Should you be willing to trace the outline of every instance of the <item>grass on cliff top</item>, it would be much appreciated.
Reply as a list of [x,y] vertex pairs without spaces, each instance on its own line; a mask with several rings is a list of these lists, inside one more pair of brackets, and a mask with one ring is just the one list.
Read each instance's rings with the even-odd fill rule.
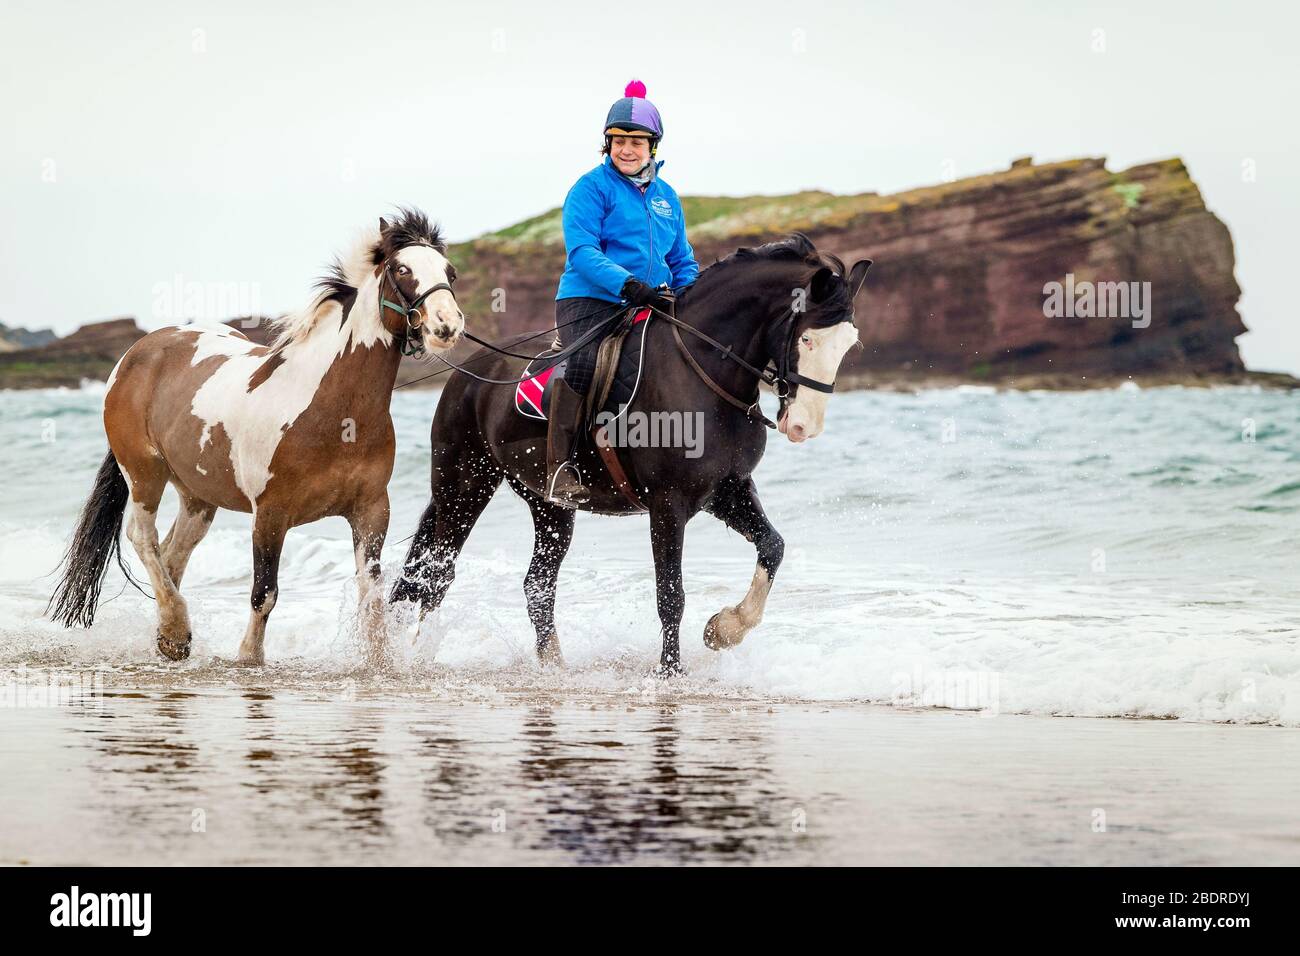
[[[754,238],[792,231],[846,227],[862,215],[895,213],[910,207],[940,204],[993,188],[1021,185],[1034,180],[1055,180],[1091,163],[1104,169],[1104,160],[1079,159],[1049,164],[1023,166],[988,174],[884,196],[872,192],[841,196],[817,190],[774,196],[682,196],[682,203],[692,241],[699,239]],[[510,251],[522,248],[563,244],[559,207],[461,245],[467,253],[470,247],[493,248]],[[1182,167],[1179,160],[1164,161]]]

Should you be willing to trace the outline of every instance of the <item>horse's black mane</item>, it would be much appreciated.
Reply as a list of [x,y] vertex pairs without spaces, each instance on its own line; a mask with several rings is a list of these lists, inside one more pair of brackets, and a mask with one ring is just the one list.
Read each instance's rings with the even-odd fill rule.
[[[428,245],[445,255],[446,243],[438,224],[431,222],[423,212],[412,207],[398,207],[396,217],[387,223],[377,239],[365,254],[371,266],[377,266],[394,252],[406,246],[417,244]],[[313,287],[321,292],[318,302],[322,303],[332,301],[344,302],[355,294],[357,289],[342,258],[335,257],[326,274],[320,277]]]
[[313,287],[321,292],[319,302],[334,301],[342,302],[356,293],[356,289],[347,278],[341,260],[336,258],[329,266],[329,271],[318,279]]
[[815,325],[820,325],[819,317],[829,324],[839,321],[844,312],[852,308],[852,301],[845,278],[846,270],[843,261],[835,255],[818,251],[810,238],[801,232],[795,232],[784,239],[753,247],[741,247],[731,254],[715,262],[701,271],[696,283],[704,282],[706,286],[720,275],[728,273],[738,264],[760,261],[799,263],[807,267],[807,274],[802,277],[801,282],[806,282],[820,269],[829,268],[842,280],[831,284],[829,296],[809,311]]
[[398,207],[398,217],[390,222],[382,234],[381,240],[372,250],[373,264],[378,265],[389,254],[409,245],[420,244],[433,246],[439,253],[446,254],[446,244],[437,223],[432,223],[422,211],[411,207]]

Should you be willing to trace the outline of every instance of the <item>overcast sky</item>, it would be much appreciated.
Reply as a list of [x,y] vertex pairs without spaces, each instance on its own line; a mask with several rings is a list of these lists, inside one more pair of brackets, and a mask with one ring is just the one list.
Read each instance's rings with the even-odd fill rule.
[[665,119],[664,174],[681,193],[742,195],[819,188],[836,192],[893,191],[998,169],[1024,153],[1041,162],[1084,156],[1108,156],[1111,169],[1173,156],[1185,159],[1209,206],[1233,231],[1247,335],[1238,340],[1250,367],[1300,372],[1300,332],[1292,302],[1300,221],[1297,39],[1300,19],[1291,3],[1087,2],[632,3],[404,2],[157,2],[86,4],[0,1],[0,322],[69,332],[83,321],[134,314],[146,328],[165,324],[168,290],[193,282],[236,289],[269,314],[301,306],[313,277],[356,229],[399,202],[423,207],[460,240],[558,205],[575,177],[595,163],[605,111],[632,75],[642,78]]

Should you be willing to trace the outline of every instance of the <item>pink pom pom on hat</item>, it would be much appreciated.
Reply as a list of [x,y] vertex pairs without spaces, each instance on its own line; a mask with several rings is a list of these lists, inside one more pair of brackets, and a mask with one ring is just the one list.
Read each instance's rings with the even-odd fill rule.
[[626,85],[624,97],[613,104],[608,112],[605,127],[605,135],[647,134],[655,140],[663,137],[663,125],[658,109],[645,97],[646,85],[638,79],[634,79]]

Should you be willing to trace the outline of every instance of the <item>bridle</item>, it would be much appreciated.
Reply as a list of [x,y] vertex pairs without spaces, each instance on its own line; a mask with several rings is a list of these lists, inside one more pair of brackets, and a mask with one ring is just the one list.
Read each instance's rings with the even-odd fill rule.
[[[668,322],[680,352],[690,368],[721,399],[775,430],[778,425],[763,414],[759,405],[760,394],[756,387],[754,400],[747,402],[739,399],[717,383],[693,356],[682,338],[680,330],[684,330],[718,350],[724,358],[735,363],[755,377],[757,381],[772,386],[781,401],[781,415],[790,403],[793,386],[802,386],[827,394],[833,394],[836,385],[808,378],[792,370],[789,359],[797,329],[796,316],[804,311],[793,304],[774,325],[776,329],[786,328],[781,349],[763,368],[756,367],[735,352],[733,346],[725,344],[664,310],[648,305],[652,313]],[[563,349],[537,355],[521,354],[480,339],[466,331],[465,336],[491,352],[536,362],[545,359],[544,368],[532,370],[532,374],[554,367],[618,322],[630,322],[632,316],[642,306],[621,306]],[[381,304],[406,315],[408,320],[408,337],[414,329],[408,316],[433,292],[442,287],[451,292],[450,285],[440,284],[427,291],[413,304],[407,302],[390,274],[389,281],[405,304],[404,308],[381,298]],[[440,355],[434,355],[450,370],[456,370],[475,380],[489,384],[518,385],[529,375],[527,371],[517,378],[495,379],[480,375]],[[670,301],[674,298],[665,290],[661,297]],[[548,334],[550,330],[544,330],[536,335]]]
[[790,369],[790,354],[793,350],[797,325],[796,316],[804,311],[792,304],[775,325],[776,329],[789,326],[783,337],[783,345],[770,360],[772,364],[760,369],[736,354],[731,346],[725,345],[707,334],[659,309],[652,310],[671,324],[676,344],[690,367],[715,394],[773,430],[778,426],[761,412],[757,390],[753,402],[746,402],[734,396],[715,381],[691,354],[680,334],[679,329],[687,331],[719,350],[724,358],[737,364],[754,376],[759,382],[766,383],[774,389],[780,401],[779,419],[790,403],[793,386],[801,386],[827,394],[833,394],[836,385],[808,378]]
[[778,350],[775,362],[775,369],[769,382],[777,390],[780,397],[787,400],[791,384],[801,386],[827,394],[832,394],[835,388],[834,383],[826,383],[803,376],[790,368],[790,355],[793,350],[796,331],[795,316],[800,312],[792,306],[779,324],[788,324],[789,328],[786,334],[782,348]]
[[[383,272],[400,304],[389,301],[383,295],[383,283],[379,284],[379,311],[381,315],[384,306],[404,316],[406,326],[400,347],[402,356],[417,357],[425,351],[417,322],[412,320],[413,314],[418,322],[419,310],[429,296],[438,291],[447,291],[455,302],[455,295],[450,283],[436,283],[413,300],[408,300],[390,270],[390,259],[385,259]],[[434,248],[430,243],[409,243],[401,249],[414,245],[423,245]],[[394,250],[393,256],[402,250]]]

